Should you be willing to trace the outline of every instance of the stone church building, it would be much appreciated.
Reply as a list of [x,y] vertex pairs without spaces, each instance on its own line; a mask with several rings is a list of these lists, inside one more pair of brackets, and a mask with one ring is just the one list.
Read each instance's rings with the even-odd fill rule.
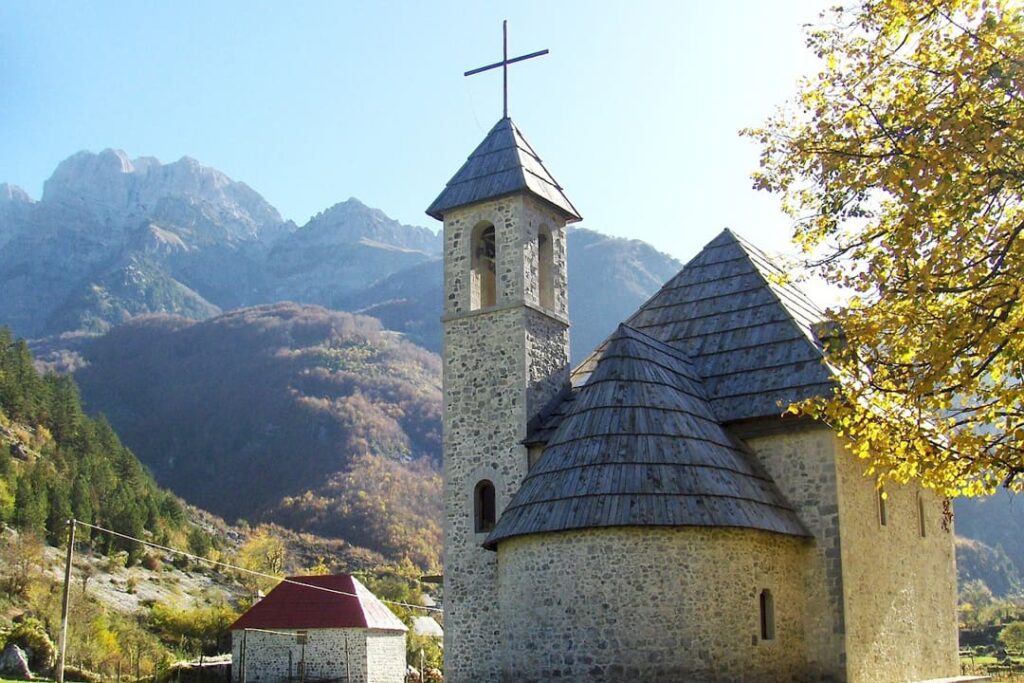
[[834,432],[819,422],[780,416],[787,403],[833,391],[816,334],[817,310],[798,290],[771,277],[778,270],[761,251],[726,229],[621,325],[578,367],[570,371],[565,226],[580,216],[512,120],[499,120],[427,211],[444,223],[444,347],[445,633],[446,682],[553,681],[911,681],[958,675],[955,575],[952,533],[943,528],[942,500],[915,486],[888,488],[884,499]]

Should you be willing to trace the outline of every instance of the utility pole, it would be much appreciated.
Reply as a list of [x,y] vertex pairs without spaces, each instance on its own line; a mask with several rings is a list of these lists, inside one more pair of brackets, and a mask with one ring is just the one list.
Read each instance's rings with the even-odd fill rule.
[[64,674],[67,638],[69,603],[73,554],[76,526],[76,519],[71,519],[67,521],[69,526],[63,591],[61,621],[61,628],[59,640],[59,651],[56,672],[56,683],[64,683]]

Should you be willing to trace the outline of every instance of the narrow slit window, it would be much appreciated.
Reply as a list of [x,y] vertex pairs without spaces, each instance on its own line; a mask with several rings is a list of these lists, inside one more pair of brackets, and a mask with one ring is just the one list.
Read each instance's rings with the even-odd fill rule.
[[775,639],[775,624],[774,603],[772,593],[768,588],[761,591],[759,599],[760,615],[761,639],[766,641]]
[[488,480],[482,480],[475,486],[474,499],[475,532],[480,533],[490,532],[494,528],[496,518],[495,489],[493,483]]
[[485,222],[476,226],[473,231],[471,262],[471,310],[494,306],[496,302],[496,253],[495,230],[493,225]]
[[917,499],[919,530],[920,537],[925,538],[927,535],[925,504],[923,496],[918,492]]
[[554,307],[554,287],[553,274],[554,266],[552,237],[549,230],[545,227],[541,227],[538,234],[537,243],[538,267],[538,301],[541,307],[550,309]]
[[878,516],[879,524],[883,527],[887,525],[887,509],[885,493],[880,488],[877,492],[877,498]]

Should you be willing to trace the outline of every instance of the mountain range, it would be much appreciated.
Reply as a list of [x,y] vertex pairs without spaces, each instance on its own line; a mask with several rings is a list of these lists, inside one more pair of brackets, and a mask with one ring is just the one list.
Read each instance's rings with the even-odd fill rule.
[[[187,157],[167,165],[148,157],[132,159],[119,150],[80,152],[62,162],[45,184],[38,202],[16,186],[0,185],[0,292],[0,320],[20,336],[37,338],[72,332],[100,333],[141,314],[166,313],[201,320],[241,307],[289,301],[369,314],[428,349],[440,350],[441,236],[428,228],[404,225],[353,198],[332,206],[300,226],[286,220],[253,189]],[[570,233],[570,282],[583,283],[599,272],[607,286],[599,295],[593,288],[573,287],[569,292],[576,310],[573,351],[576,356],[590,350],[612,329],[591,313],[598,307],[618,321],[632,311],[682,265],[640,241],[612,238],[577,228]]]
[[[88,409],[105,413],[124,440],[152,470],[158,481],[183,497],[228,518],[278,522],[292,528],[339,536],[392,557],[411,554],[424,566],[435,562],[438,543],[440,364],[434,352],[440,351],[441,236],[429,228],[405,225],[353,198],[325,209],[301,226],[285,219],[252,188],[188,157],[172,163],[107,150],[77,153],[58,165],[37,201],[17,187],[0,183],[0,324],[29,339],[44,366],[76,374]],[[578,226],[568,232],[571,356],[577,362],[682,267],[679,262],[640,241],[609,237]],[[958,503],[961,531],[970,530],[975,545],[962,544],[976,575],[1007,563],[986,558],[1007,556],[1024,571],[1024,549],[1013,540],[1017,513],[998,504]],[[1018,579],[1004,577],[992,581],[1015,587]]]

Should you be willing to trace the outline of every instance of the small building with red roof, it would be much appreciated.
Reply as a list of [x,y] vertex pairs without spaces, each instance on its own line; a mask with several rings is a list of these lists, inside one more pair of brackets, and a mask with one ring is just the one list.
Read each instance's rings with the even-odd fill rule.
[[355,578],[349,575],[288,577],[232,624],[233,680],[237,683],[266,683],[334,681],[340,683],[402,683],[406,666],[406,627],[394,613]]

